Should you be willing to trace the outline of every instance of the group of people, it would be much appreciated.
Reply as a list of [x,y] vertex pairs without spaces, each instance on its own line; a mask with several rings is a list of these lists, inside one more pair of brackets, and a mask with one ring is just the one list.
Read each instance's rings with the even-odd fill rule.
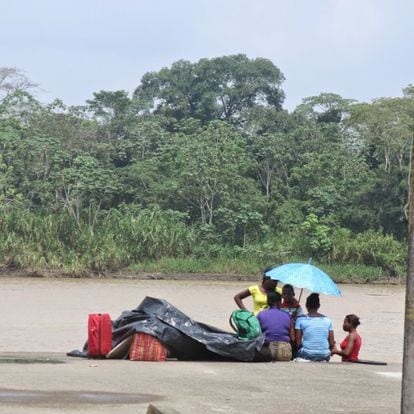
[[276,281],[265,275],[266,271],[260,284],[251,286],[235,295],[234,300],[240,309],[246,309],[242,300],[252,295],[253,303],[253,312],[259,321],[265,337],[265,343],[261,352],[270,354],[271,361],[289,361],[293,359],[297,361],[329,361],[332,355],[341,356],[343,362],[357,362],[362,340],[356,329],[360,324],[359,318],[353,314],[346,315],[343,324],[343,330],[349,333],[340,344],[340,350],[336,346],[331,319],[319,312],[320,305],[319,294],[313,293],[307,297],[305,306],[308,313],[305,314],[296,298],[293,286],[286,283],[281,289]]

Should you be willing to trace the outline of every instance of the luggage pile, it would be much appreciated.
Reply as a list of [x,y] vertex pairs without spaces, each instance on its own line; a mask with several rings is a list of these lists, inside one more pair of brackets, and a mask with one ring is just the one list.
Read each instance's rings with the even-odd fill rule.
[[130,311],[124,311],[116,320],[111,321],[108,314],[90,314],[88,321],[88,340],[82,351],[76,350],[70,352],[66,355],[93,358],[107,358],[130,359],[136,361],[164,361],[169,357],[181,360],[223,360],[254,361],[264,342],[264,335],[257,332],[251,338],[241,339],[235,334],[193,320],[165,300],[150,297],[146,297],[138,307]]

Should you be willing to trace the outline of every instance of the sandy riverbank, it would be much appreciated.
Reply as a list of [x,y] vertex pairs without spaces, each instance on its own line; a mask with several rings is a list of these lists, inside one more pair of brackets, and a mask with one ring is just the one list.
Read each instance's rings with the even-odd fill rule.
[[167,299],[192,318],[228,330],[228,316],[235,307],[232,296],[250,284],[245,281],[198,281],[103,279],[81,279],[2,277],[0,281],[1,296],[0,309],[0,362],[13,358],[57,360],[62,364],[13,362],[0,364],[0,413],[15,414],[72,414],[80,412],[91,414],[107,414],[118,412],[134,414],[145,413],[150,402],[185,414],[222,412],[238,414],[288,412],[294,407],[299,413],[349,413],[386,414],[399,412],[403,327],[404,288],[400,286],[362,285],[341,285],[343,296],[339,298],[321,296],[323,312],[330,316],[333,321],[337,339],[341,340],[345,334],[341,331],[342,320],[345,314],[353,312],[361,316],[362,324],[359,330],[363,338],[362,358],[388,361],[387,367],[340,363],[336,357],[329,364],[269,363],[261,364],[171,361],[164,363],[153,363],[122,361],[93,361],[65,356],[66,351],[81,347],[86,337],[87,314],[93,312],[109,312],[114,319],[124,310],[135,308],[146,295]]
[[[3,336],[7,331],[7,341],[0,342],[0,351],[64,352],[80,346],[86,337],[86,321],[88,313],[97,312],[109,312],[114,319],[123,311],[135,308],[146,295],[166,299],[194,319],[228,330],[228,316],[235,307],[232,297],[237,292],[248,286],[250,282],[241,281],[145,280],[103,279],[9,278],[1,277],[0,282],[2,294],[0,328]],[[343,339],[344,334],[341,329],[344,314],[354,313],[361,317],[362,324],[359,329],[363,340],[362,357],[367,358],[401,362],[402,358],[402,350],[404,290],[403,286],[377,285],[341,285],[342,294],[340,298],[321,296],[321,311],[329,316],[333,321],[337,340]],[[29,334],[31,342],[24,340]]]

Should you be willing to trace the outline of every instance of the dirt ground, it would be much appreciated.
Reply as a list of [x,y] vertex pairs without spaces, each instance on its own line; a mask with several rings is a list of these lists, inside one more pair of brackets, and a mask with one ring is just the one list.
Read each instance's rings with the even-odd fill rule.
[[[278,363],[274,364],[213,363],[192,362],[134,363],[127,361],[92,361],[64,357],[67,351],[81,348],[86,338],[87,317],[89,313],[108,312],[114,320],[125,310],[135,308],[145,296],[159,297],[167,300],[194,319],[224,329],[229,329],[228,316],[235,307],[232,296],[252,283],[244,281],[174,281],[162,280],[19,278],[0,277],[0,362],[9,356],[30,358],[39,357],[61,360],[65,364],[0,364],[0,413],[70,413],[74,412],[101,413],[119,412],[128,413],[145,413],[149,402],[170,406],[181,412],[274,413],[294,407],[301,413],[323,412],[376,413],[397,413],[399,409],[403,339],[404,302],[405,292],[403,286],[367,285],[341,285],[342,297],[321,296],[321,312],[332,318],[337,342],[341,341],[345,334],[341,329],[343,317],[350,312],[361,317],[360,333],[363,339],[360,358],[389,362],[387,367],[341,364],[336,356],[329,364]],[[301,300],[302,304],[308,292],[304,291]],[[300,384],[299,394],[294,384]]]

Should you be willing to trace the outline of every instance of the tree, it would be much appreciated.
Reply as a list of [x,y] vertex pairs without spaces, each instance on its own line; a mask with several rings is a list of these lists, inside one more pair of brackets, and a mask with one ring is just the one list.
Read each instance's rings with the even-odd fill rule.
[[70,158],[70,154],[62,148],[60,141],[58,139],[45,135],[36,134],[29,136],[23,136],[15,150],[14,156],[19,160],[14,163],[14,170],[16,178],[19,182],[19,186],[25,197],[28,207],[35,208],[47,209],[56,211],[60,209],[59,190],[59,178],[61,171],[69,165]]
[[379,221],[377,225],[382,227],[385,231],[394,233],[400,238],[405,236],[406,220],[404,216],[404,209],[407,204],[409,184],[409,159],[410,145],[413,138],[414,122],[414,101],[409,92],[411,87],[407,87],[403,98],[384,98],[376,100],[370,104],[360,104],[351,106],[350,118],[346,121],[346,126],[354,138],[354,146],[364,157],[375,177],[373,182],[377,183],[367,195],[372,211],[372,216],[376,216]]
[[93,94],[94,98],[86,101],[89,106],[89,110],[95,115],[95,119],[102,125],[102,132],[107,132],[107,139],[118,138],[122,138],[124,135],[124,129],[126,125],[126,119],[128,110],[131,104],[131,102],[126,91],[122,90],[116,91],[102,91]]
[[96,120],[89,118],[86,113],[86,107],[67,107],[61,100],[56,100],[45,106],[44,106],[31,117],[30,124],[30,128],[26,135],[29,136],[35,134],[52,137],[58,140],[62,149],[75,156],[81,153],[95,153],[98,142],[98,125]]
[[362,104],[354,105],[351,110],[351,116],[346,125],[353,130],[358,136],[365,151],[369,151],[386,173],[390,173],[395,168],[401,171],[404,165],[408,165],[408,150],[412,137],[412,132],[414,128],[414,99],[407,97],[402,98],[385,98],[374,101],[372,104]]
[[413,169],[414,157],[414,141],[411,150],[410,177],[409,215],[408,224],[408,266],[406,280],[405,315],[403,353],[403,360],[401,398],[401,414],[408,414],[412,412],[414,408],[414,398],[412,393],[412,389],[414,384],[414,307],[414,173]]
[[[190,208],[191,215],[199,218],[202,224],[213,225],[217,212],[217,208],[224,206],[224,199],[238,191],[239,183],[250,166],[244,150],[243,139],[234,129],[224,122],[214,121],[205,126],[201,131],[189,136],[177,134],[174,141],[164,149],[164,158],[165,175],[169,180],[172,197],[176,197],[176,202],[182,200],[186,209]],[[180,210],[176,204],[174,209]]]
[[413,84],[409,84],[406,88],[403,89],[403,94],[405,98],[409,98],[413,99],[414,97],[414,86]]
[[10,205],[18,200],[22,199],[20,192],[21,191],[16,180],[13,160],[15,160],[15,153],[14,151],[15,145],[20,139],[19,131],[16,130],[9,126],[2,126],[0,125],[0,206],[3,207]]
[[29,93],[25,91],[18,90],[8,93],[0,102],[0,118],[14,124],[17,127],[27,126],[31,120],[33,116],[42,110],[41,104]]
[[83,155],[75,158],[72,165],[68,168],[62,170],[60,177],[61,191],[61,196],[64,206],[77,221],[79,221],[83,210],[93,205],[97,206],[98,211],[102,204],[106,208],[110,207],[112,199],[120,190],[120,186],[117,178],[111,170],[101,167],[96,159],[87,155]]
[[114,150],[113,161],[116,166],[125,166],[137,160],[146,160],[152,158],[168,140],[169,134],[164,125],[164,120],[162,116],[145,114],[137,117],[126,125],[124,131],[125,134],[124,139],[115,141],[113,144]]
[[20,70],[16,68],[12,67],[0,67],[0,101],[6,96],[12,93],[19,91],[29,91],[37,87],[38,85],[29,80],[24,73]]
[[294,145],[294,141],[290,135],[290,131],[294,128],[293,117],[285,111],[280,111],[273,108],[268,108],[256,107],[249,111],[243,130],[246,135],[248,153],[255,163],[255,172],[266,198],[269,200],[272,195],[276,196],[286,192],[286,188],[288,185],[290,163],[295,156]]
[[304,98],[302,103],[294,110],[310,118],[317,122],[326,123],[338,123],[342,121],[344,117],[349,111],[351,105],[356,102],[355,100],[342,98],[341,96],[333,93],[321,93],[321,95]]
[[200,119],[204,122],[215,120],[223,120],[236,124],[241,123],[243,114],[247,109],[257,106],[272,106],[280,110],[284,99],[284,93],[281,88],[284,77],[280,71],[271,61],[262,58],[250,59],[241,54],[210,59],[202,59],[195,64],[183,60],[173,63],[171,68],[164,68],[158,72],[146,73],[134,93],[135,97],[143,101],[147,101],[155,112],[163,113],[179,120],[190,117]]

